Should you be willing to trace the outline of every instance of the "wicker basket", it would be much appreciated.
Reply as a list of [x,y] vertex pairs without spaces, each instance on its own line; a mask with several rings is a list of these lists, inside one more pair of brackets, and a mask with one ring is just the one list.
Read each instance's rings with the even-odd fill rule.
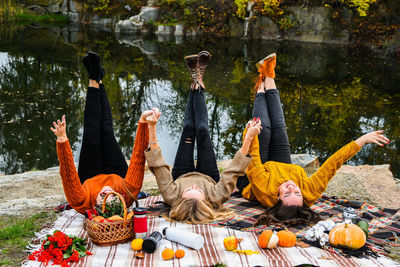
[[[119,193],[115,192],[109,192],[105,197],[103,201],[102,212],[105,212],[106,200],[109,195],[113,194],[118,196],[123,205],[124,212],[124,216],[123,221],[110,222],[105,221],[100,223],[86,218],[85,223],[85,229],[93,243],[99,246],[108,246],[126,242],[131,240],[135,237],[133,218],[127,220],[127,209],[125,201]],[[138,202],[135,200],[136,206],[138,206]]]

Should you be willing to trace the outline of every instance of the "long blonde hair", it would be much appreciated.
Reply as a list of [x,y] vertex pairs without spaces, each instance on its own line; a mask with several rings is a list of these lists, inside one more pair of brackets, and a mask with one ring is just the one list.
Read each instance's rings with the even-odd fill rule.
[[222,220],[227,218],[233,215],[234,213],[232,210],[221,206],[216,209],[213,208],[210,202],[204,200],[200,200],[192,198],[182,198],[174,203],[170,211],[169,216],[171,220],[189,223],[196,224],[206,224],[218,220]]

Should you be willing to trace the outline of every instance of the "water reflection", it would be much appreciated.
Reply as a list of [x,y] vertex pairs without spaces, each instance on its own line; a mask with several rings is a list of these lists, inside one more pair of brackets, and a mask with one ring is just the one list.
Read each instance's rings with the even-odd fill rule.
[[399,63],[387,58],[382,60],[371,53],[358,51],[342,47],[291,42],[253,41],[249,42],[234,38],[214,40],[193,39],[177,40],[173,38],[160,40],[156,37],[116,36],[112,33],[102,33],[73,29],[40,29],[22,28],[12,31],[2,28],[0,44],[0,115],[0,172],[9,174],[37,168],[43,169],[57,164],[54,135],[48,130],[52,121],[65,113],[68,121],[68,134],[77,159],[83,119],[82,115],[87,78],[80,60],[88,49],[96,51],[102,55],[107,74],[104,81],[112,107],[116,134],[126,157],[130,157],[136,125],[141,110],[156,106],[164,112],[159,129],[160,142],[168,163],[173,162],[183,119],[183,113],[188,93],[189,75],[183,63],[183,56],[206,49],[212,53],[212,60],[205,77],[211,132],[219,159],[232,157],[240,146],[242,127],[251,116],[252,104],[251,90],[256,71],[254,64],[261,57],[271,52],[278,52],[277,81],[285,111],[292,153],[316,153],[322,161],[343,145],[372,129],[382,128],[393,142],[386,148],[368,146],[351,161],[357,164],[390,164],[396,176],[400,178],[400,152],[399,148],[400,118]]

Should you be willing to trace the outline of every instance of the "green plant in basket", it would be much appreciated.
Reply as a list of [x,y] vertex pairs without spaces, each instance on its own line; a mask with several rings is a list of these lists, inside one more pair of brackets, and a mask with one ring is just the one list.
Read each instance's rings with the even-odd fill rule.
[[105,210],[106,211],[102,212],[102,205],[97,205],[95,208],[99,215],[104,217],[105,218],[109,218],[115,215],[118,215],[122,217],[124,216],[124,211],[122,202],[116,197],[111,200],[106,202]]

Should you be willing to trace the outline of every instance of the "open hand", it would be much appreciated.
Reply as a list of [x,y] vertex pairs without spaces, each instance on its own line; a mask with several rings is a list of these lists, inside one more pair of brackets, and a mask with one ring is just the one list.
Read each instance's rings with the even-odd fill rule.
[[380,146],[384,146],[384,145],[389,143],[390,141],[388,138],[383,135],[383,132],[385,131],[380,130],[378,131],[374,131],[366,134],[357,139],[355,142],[361,147],[365,144],[370,143],[374,143]]
[[156,125],[158,122],[159,118],[161,114],[161,112],[156,108],[152,108],[152,114],[146,117],[146,121],[147,121],[149,125]]
[[252,139],[260,133],[262,129],[261,122],[262,121],[258,118],[254,118],[253,120],[249,121],[249,123],[247,125],[247,132],[245,138],[249,138]]
[[63,114],[61,122],[60,120],[57,120],[57,122],[53,122],[54,129],[53,127],[50,128],[53,133],[57,136],[57,141],[62,142],[66,141],[68,139],[66,133],[66,125],[65,114],[64,116]]

